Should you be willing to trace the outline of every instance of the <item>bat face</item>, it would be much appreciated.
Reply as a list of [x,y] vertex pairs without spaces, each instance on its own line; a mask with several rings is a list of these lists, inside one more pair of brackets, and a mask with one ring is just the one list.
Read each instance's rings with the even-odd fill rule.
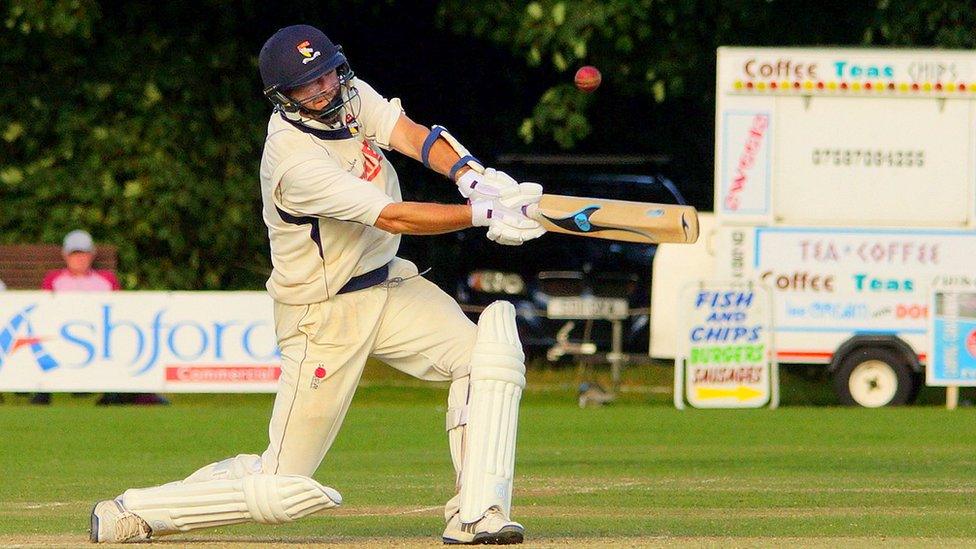
[[544,195],[533,215],[550,231],[615,240],[645,243],[679,242],[688,243],[695,242],[698,236],[697,213],[693,207],[676,205],[647,203],[554,195]]
[[[654,241],[654,237],[648,233],[629,228],[604,226],[591,222],[591,216],[602,208],[598,205],[589,205],[575,213],[563,218],[556,218],[550,217],[544,213],[540,214],[549,222],[569,232],[580,233],[598,233],[608,231],[621,231],[638,235],[650,241]],[[655,217],[663,214],[663,210],[655,209],[651,209],[647,213],[652,214],[656,213]]]

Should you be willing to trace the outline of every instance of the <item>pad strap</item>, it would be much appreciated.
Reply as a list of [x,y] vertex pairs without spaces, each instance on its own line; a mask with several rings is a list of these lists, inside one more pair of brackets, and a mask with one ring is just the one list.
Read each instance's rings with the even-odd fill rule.
[[464,406],[448,408],[446,416],[446,430],[449,431],[458,427],[466,425],[468,420],[468,407],[466,403]]

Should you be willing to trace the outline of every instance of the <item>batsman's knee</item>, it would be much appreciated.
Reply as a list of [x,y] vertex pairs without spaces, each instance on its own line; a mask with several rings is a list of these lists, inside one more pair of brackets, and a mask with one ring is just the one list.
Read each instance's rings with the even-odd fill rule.
[[524,388],[525,382],[525,356],[518,336],[514,307],[510,302],[496,301],[487,307],[479,317],[477,339],[472,353],[471,366],[471,382],[483,379],[489,379],[509,382]]
[[469,384],[474,381],[487,379],[511,383],[523,388],[525,384],[524,352],[518,337],[514,306],[505,301],[496,301],[487,307],[479,317],[470,363],[467,367],[456,369],[452,374],[453,381],[449,391],[446,429],[450,431],[467,424],[469,393]]
[[322,510],[339,506],[342,501],[340,494],[334,489],[327,487],[308,477],[297,475],[269,475],[261,474],[247,477],[243,481],[243,491],[247,508],[252,520],[260,523],[275,524],[290,522]]
[[234,457],[210,464],[199,469],[182,481],[188,483],[200,482],[213,480],[238,479],[248,475],[258,474],[262,472],[262,460],[260,456],[252,454],[240,454]]

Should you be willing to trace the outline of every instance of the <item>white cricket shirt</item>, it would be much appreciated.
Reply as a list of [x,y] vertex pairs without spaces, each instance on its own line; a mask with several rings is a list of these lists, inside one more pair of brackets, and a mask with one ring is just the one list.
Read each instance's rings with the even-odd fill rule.
[[361,79],[352,82],[358,90],[361,104],[358,114],[359,131],[350,137],[337,140],[322,139],[293,125],[276,112],[271,115],[260,170],[264,220],[269,232],[273,270],[266,286],[273,299],[284,304],[300,305],[320,302],[333,297],[350,278],[380,267],[393,260],[401,238],[372,226],[385,206],[401,200],[398,177],[381,149],[390,150],[390,136],[402,110],[398,99],[387,100]]

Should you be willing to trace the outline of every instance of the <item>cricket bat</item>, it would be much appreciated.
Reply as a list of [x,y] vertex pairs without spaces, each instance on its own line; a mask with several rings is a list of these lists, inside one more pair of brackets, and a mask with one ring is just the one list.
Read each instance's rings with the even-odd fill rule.
[[647,244],[668,243],[695,243],[699,234],[697,214],[695,207],[670,204],[664,204],[559,195],[543,194],[539,203],[525,208],[524,213],[539,222],[548,231],[597,238]]

